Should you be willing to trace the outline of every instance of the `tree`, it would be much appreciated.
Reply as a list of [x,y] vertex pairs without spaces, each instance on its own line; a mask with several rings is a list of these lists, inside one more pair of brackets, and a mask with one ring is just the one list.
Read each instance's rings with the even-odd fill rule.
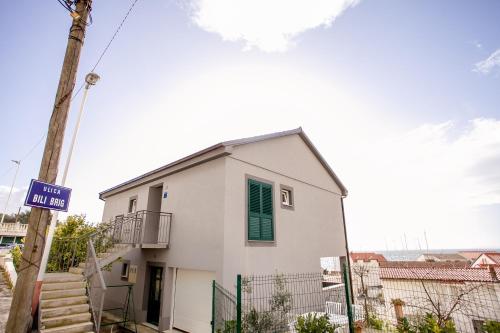
[[81,262],[85,261],[87,254],[87,244],[88,238],[92,233],[96,231],[96,227],[87,222],[85,214],[68,216],[65,222],[58,223],[54,232],[54,239],[50,251],[47,267],[47,271],[51,272],[63,270],[76,265]]

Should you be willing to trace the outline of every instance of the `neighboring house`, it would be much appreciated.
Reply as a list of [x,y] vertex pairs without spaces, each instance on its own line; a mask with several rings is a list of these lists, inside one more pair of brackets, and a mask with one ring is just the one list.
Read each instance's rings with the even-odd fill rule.
[[14,223],[0,223],[0,243],[2,244],[21,243],[23,238],[26,236],[28,224],[18,222]]
[[482,332],[481,326],[487,320],[500,321],[500,269],[495,270],[472,268],[462,268],[450,265],[434,265],[428,262],[428,266],[402,262],[388,262],[381,265],[380,270],[380,276],[386,306],[386,315],[392,317],[392,322],[396,320],[393,307],[391,307],[392,300],[399,299],[405,303],[404,308],[405,316],[423,315],[431,312],[435,313],[438,309],[444,315],[449,312],[459,332]]
[[[131,250],[105,274],[106,284],[117,284],[134,281],[134,293],[135,313],[139,322],[148,322],[162,331],[174,327],[191,333],[210,332],[212,300],[212,279],[230,290],[234,289],[237,275],[312,272],[321,272],[320,257],[346,257],[347,250],[342,201],[347,194],[346,189],[301,128],[289,131],[220,143],[104,191],[100,193],[100,198],[105,201],[103,221],[126,219],[135,214],[150,214],[142,211],[164,212],[145,219],[143,236],[151,240]],[[106,304],[118,303],[120,298],[109,288],[106,294]],[[169,217],[168,222],[161,220],[161,216]]]
[[425,253],[423,254],[417,258],[417,261],[442,262],[445,261],[451,262],[458,261],[467,261],[468,259],[458,253]]
[[460,251],[459,254],[465,258],[471,263],[475,261],[484,251]]
[[350,252],[351,268],[352,291],[354,296],[355,303],[364,304],[371,307],[377,307],[383,305],[382,282],[381,284],[379,267],[380,263],[386,262],[386,258],[380,254],[369,252]]
[[500,253],[496,252],[486,252],[488,253],[483,253],[472,263],[471,267],[483,267],[491,265],[499,265],[500,267]]
[[500,321],[500,267],[480,268],[470,268],[466,262],[435,262],[383,261],[379,263],[375,261],[365,262],[359,261],[352,264],[352,271],[354,302],[369,310],[374,317],[388,321],[394,325],[397,323],[393,300],[400,300],[404,302],[403,315],[409,318],[439,311],[445,316],[449,312],[459,332],[480,332],[481,325],[487,320],[493,320]]
[[379,254],[371,252],[350,252],[350,258],[352,262],[373,262],[371,261],[380,262],[385,262],[387,261],[385,257],[381,254]]

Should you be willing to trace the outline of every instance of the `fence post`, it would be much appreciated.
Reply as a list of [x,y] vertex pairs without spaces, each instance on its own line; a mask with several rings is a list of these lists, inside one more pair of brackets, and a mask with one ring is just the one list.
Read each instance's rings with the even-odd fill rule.
[[242,331],[242,311],[241,302],[242,304],[241,295],[241,276],[239,273],[237,276],[237,301],[236,310],[237,314],[236,323],[236,329],[237,333],[241,333]]
[[216,332],[215,331],[215,280],[213,280],[212,283],[212,319],[211,323],[212,329],[212,333]]
[[350,273],[346,262],[344,262],[343,267],[343,277],[345,289],[346,306],[349,325],[349,331],[350,333],[354,333],[354,325],[352,307],[350,289],[350,282],[349,275]]

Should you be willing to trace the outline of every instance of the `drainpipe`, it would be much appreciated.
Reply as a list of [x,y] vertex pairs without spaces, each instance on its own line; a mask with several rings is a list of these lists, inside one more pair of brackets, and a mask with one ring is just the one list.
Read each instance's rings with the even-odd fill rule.
[[350,257],[348,243],[346,226],[345,219],[345,215],[344,204],[343,199],[346,197],[342,195],[341,200],[342,220],[344,229],[345,247],[346,251],[346,255],[347,267],[349,271],[349,280],[351,299],[350,301],[352,304],[353,300],[353,292],[351,272]]

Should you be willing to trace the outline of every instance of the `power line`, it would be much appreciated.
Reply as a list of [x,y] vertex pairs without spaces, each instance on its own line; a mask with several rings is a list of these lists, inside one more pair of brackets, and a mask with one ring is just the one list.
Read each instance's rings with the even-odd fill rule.
[[[91,73],[95,70],[107,52],[126,21],[136,4],[140,0],[134,0],[120,23],[116,29],[110,40],[106,46],[101,53],[97,61],[92,68]],[[44,134],[38,141],[20,160],[22,161],[26,159],[38,146],[43,140],[47,136]],[[72,10],[71,5],[75,3],[74,1],[70,1],[58,0],[59,3],[66,9],[71,12]],[[82,89],[86,83],[83,82],[76,91],[71,98],[70,103],[75,99]],[[13,167],[8,168],[0,177],[1,178],[7,174],[11,171]]]
[[[92,68],[90,72],[94,72],[94,71],[100,63],[104,56],[107,52],[113,42],[120,31],[125,22],[134,8],[136,4],[139,0],[134,0],[120,23],[106,46],[101,53],[97,61],[93,67]],[[71,99],[72,100],[79,94],[83,87],[84,87],[85,83],[83,82],[76,91],[73,95]]]
[[93,72],[99,64],[103,57],[106,53],[110,46],[121,29],[123,25],[127,19],[129,15],[138,1],[139,0],[134,0],[131,5],[129,9],[122,20],[106,47],[105,47],[98,60],[94,66],[91,71]]

